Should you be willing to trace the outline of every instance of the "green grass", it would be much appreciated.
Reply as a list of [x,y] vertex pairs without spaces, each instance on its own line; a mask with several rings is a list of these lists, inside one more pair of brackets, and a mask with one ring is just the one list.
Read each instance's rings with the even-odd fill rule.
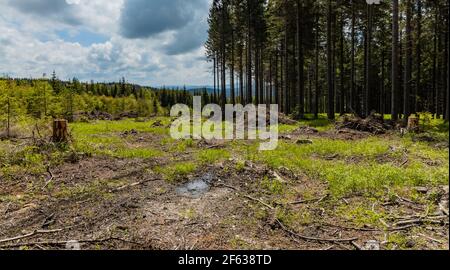
[[129,119],[117,121],[97,121],[93,123],[81,123],[79,122],[70,124],[70,130],[72,134],[76,137],[80,135],[95,135],[116,133],[120,133],[134,129],[139,132],[153,133],[163,135],[168,133],[168,129],[164,127],[152,127],[152,124],[157,120],[161,121],[162,125],[165,126],[170,123],[170,119],[161,117],[148,122],[136,122],[135,120]]
[[155,168],[155,172],[162,174],[165,180],[169,182],[175,182],[185,180],[186,177],[197,170],[197,166],[195,163],[191,162],[179,162],[181,163],[177,163],[162,167],[159,167]]
[[196,154],[196,157],[198,161],[202,164],[213,164],[219,161],[225,160],[230,158],[231,154],[228,150],[224,149],[208,149],[206,150],[202,150]]
[[[71,132],[74,140],[74,147],[76,151],[94,155],[115,157],[118,158],[143,158],[141,159],[151,158],[164,155],[164,153],[149,146],[134,146],[127,143],[127,138],[118,136],[125,131],[136,130],[137,132],[150,133],[161,135],[166,134],[167,130],[161,127],[157,127],[155,128],[151,126],[153,122],[138,122],[128,119],[129,120],[115,121],[99,121],[95,123],[77,123],[71,124]],[[169,119],[166,119],[161,122],[167,121]]]
[[[258,162],[262,162],[275,169],[284,166],[299,173],[304,173],[313,179],[320,179],[328,182],[330,190],[334,196],[343,196],[355,193],[361,193],[374,194],[386,187],[393,187],[448,184],[449,178],[448,170],[449,166],[448,155],[448,149],[441,150],[431,147],[424,143],[414,143],[409,139],[389,139],[378,137],[373,137],[357,141],[332,140],[320,138],[314,139],[312,145],[297,145],[281,141],[277,150],[258,152],[256,143],[243,150],[236,147],[243,157]],[[403,157],[403,149],[407,149],[408,157],[408,162],[403,168],[389,160],[381,163],[376,159],[382,155],[399,159]],[[424,159],[440,162],[438,166],[429,166]],[[347,158],[357,157],[356,162],[348,162]],[[335,160],[326,160],[330,156],[336,156]],[[395,151],[390,151],[390,146],[394,146]]]

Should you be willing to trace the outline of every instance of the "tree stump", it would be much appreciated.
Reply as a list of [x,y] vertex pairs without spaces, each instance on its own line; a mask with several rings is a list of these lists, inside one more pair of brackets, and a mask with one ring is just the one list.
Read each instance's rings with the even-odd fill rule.
[[411,116],[408,118],[408,122],[407,129],[408,131],[418,133],[420,128],[419,125],[419,118],[415,116]]
[[67,120],[63,119],[55,119],[53,122],[53,136],[52,138],[53,142],[59,143],[63,143],[68,141],[68,124]]

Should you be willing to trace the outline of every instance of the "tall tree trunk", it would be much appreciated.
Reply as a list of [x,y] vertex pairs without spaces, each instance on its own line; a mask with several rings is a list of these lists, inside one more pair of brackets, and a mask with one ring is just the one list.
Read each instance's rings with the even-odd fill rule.
[[393,6],[393,11],[392,34],[392,69],[391,82],[392,86],[391,109],[392,119],[397,121],[398,117],[397,103],[398,103],[397,99],[399,91],[399,80],[398,82],[399,76],[399,0],[392,0]]
[[314,118],[318,120],[319,108],[320,92],[319,71],[320,73],[319,66],[319,48],[320,44],[319,37],[320,33],[319,16],[320,15],[316,14],[316,21],[315,42],[315,89],[314,100],[315,98],[314,105]]
[[411,91],[412,69],[412,28],[411,24],[412,8],[411,0],[406,0],[406,59],[405,70],[404,93],[404,120],[405,120],[404,124],[407,124],[408,119],[411,113],[410,110],[410,99]]
[[259,80],[260,100],[260,104],[264,104],[264,81],[265,83],[264,74],[264,68],[263,51],[261,47],[259,49],[259,58],[258,63],[259,70]]
[[434,32],[435,30],[433,41],[433,83],[432,81],[433,88],[432,86],[434,98],[433,115],[434,113],[437,119],[439,114],[438,109],[438,102],[439,98],[438,89],[438,75],[437,77],[438,67],[437,68],[438,62],[437,58],[438,50],[438,33],[439,35],[438,28],[438,7],[436,2],[435,5],[435,11]]
[[355,78],[355,72],[356,74],[355,65],[355,26],[356,22],[355,9],[355,0],[352,0],[352,16],[351,37],[351,82],[349,99],[349,106],[351,111],[354,112],[355,108],[355,83],[356,85]]
[[216,54],[213,58],[213,64],[214,68],[213,66],[214,73],[213,71],[214,75],[214,83],[213,102],[216,102],[216,87],[217,89],[216,81],[217,83],[216,79],[217,75],[215,74],[217,74],[216,70],[217,72],[216,65],[217,65]]
[[380,112],[384,120],[385,108],[385,102],[386,98],[385,93],[385,54],[384,49],[381,54],[381,74],[380,93]]
[[279,81],[278,76],[279,74],[278,70],[279,54],[278,49],[277,47],[275,54],[275,64],[274,69],[275,67],[274,73],[275,87],[275,91],[274,95],[275,99],[275,104],[276,104],[280,105],[279,92]]
[[334,74],[333,70],[334,62],[333,50],[332,23],[333,16],[332,15],[333,10],[332,1],[328,0],[327,26],[327,70],[328,92],[328,119],[333,120],[335,119],[334,100]]
[[235,31],[231,30],[231,45],[230,43],[231,49],[231,55],[230,74],[230,84],[231,98],[231,102],[234,106],[236,104],[235,89],[235,76],[234,67],[235,63],[234,48],[235,47],[234,42],[234,32]]
[[449,107],[450,99],[449,101],[450,81],[450,49],[448,48],[450,45],[450,4],[448,0],[447,3],[447,92],[445,100],[446,107],[445,112],[445,121],[448,122],[449,120]]
[[259,51],[258,44],[254,44],[256,45],[255,54],[255,103],[256,105],[260,104],[260,81],[259,62],[260,58],[259,55]]
[[346,94],[345,91],[344,78],[345,73],[344,68],[344,26],[345,28],[344,21],[344,16],[345,15],[341,14],[340,31],[340,57],[339,63],[340,61],[340,68],[339,66],[340,72],[340,115],[344,115],[345,113],[345,98]]
[[296,37],[297,49],[297,57],[298,55],[297,64],[297,81],[298,89],[297,87],[298,95],[298,108],[299,118],[302,119],[304,115],[305,108],[304,101],[304,66],[303,43],[303,32],[302,28],[303,8],[303,1],[297,0],[296,5],[297,3],[297,33]]
[[244,84],[243,63],[243,48],[241,44],[239,51],[240,51],[239,64],[239,82],[240,100],[240,104],[244,104]]
[[[252,87],[252,45],[251,24],[251,13],[252,9],[250,5],[247,8],[247,57],[246,61],[247,69],[247,102],[245,103],[249,104],[252,103],[253,99],[252,92],[253,85]],[[252,1],[247,1],[248,5]]]
[[285,66],[284,61],[285,57],[284,55],[285,51],[284,47],[284,43],[282,41],[281,48],[280,67],[280,106],[281,112],[285,113],[285,95],[284,97],[285,91],[285,84],[286,84],[284,79],[285,77]]
[[226,41],[225,34],[225,11],[226,7],[224,6],[223,5],[221,12],[221,65],[221,84],[222,88],[221,97],[221,102],[220,102],[222,110],[222,117],[225,118],[225,106],[227,102],[226,87],[226,48],[225,39]]
[[416,29],[417,31],[416,36],[417,34],[416,40],[417,38],[416,45],[417,43],[416,54],[417,61],[416,72],[417,72],[416,79],[416,84],[414,96],[414,112],[417,113],[419,112],[419,97],[421,94],[421,61],[422,63],[421,54],[422,54],[421,50],[422,22],[422,0],[417,0],[417,25]]
[[363,99],[363,114],[366,118],[370,113],[370,107],[369,102],[371,95],[372,78],[371,77],[372,74],[371,69],[371,50],[372,28],[372,22],[373,18],[372,11],[372,5],[367,4],[367,21],[366,38],[365,47],[366,45],[365,62],[365,85]]
[[267,94],[266,95],[266,102],[268,109],[270,104],[273,104],[273,57],[271,52],[269,59],[269,76],[268,81],[269,81]]
[[289,85],[290,81],[289,79],[288,58],[289,60],[288,51],[288,34],[287,19],[285,22],[284,51],[284,71],[285,75],[284,84],[285,85],[284,94],[285,101],[284,110],[285,113],[289,113],[289,104],[290,100],[289,89]]

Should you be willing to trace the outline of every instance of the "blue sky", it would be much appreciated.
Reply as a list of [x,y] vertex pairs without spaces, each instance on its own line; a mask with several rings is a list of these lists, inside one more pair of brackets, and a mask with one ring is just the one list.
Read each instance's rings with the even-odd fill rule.
[[0,56],[0,74],[24,77],[41,77],[44,73],[50,74],[54,69],[61,79],[78,78],[82,80],[107,81],[118,81],[123,75],[130,82],[153,86],[172,85],[208,85],[212,83],[210,64],[206,62],[203,44],[207,37],[207,18],[210,0],[0,0]]
[[56,32],[59,38],[60,38],[66,42],[76,43],[77,42],[81,44],[83,46],[87,47],[97,43],[104,43],[108,41],[109,40],[107,36],[102,34],[92,32],[88,30],[84,30],[73,32],[72,32],[68,30],[62,30]]

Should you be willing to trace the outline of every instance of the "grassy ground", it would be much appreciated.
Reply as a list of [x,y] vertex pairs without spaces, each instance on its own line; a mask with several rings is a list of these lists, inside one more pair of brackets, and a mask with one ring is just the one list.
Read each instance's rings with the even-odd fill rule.
[[[343,136],[334,130],[334,124],[325,119],[303,121],[294,125],[281,125],[279,129],[283,139],[275,151],[258,152],[259,142],[172,140],[169,135],[170,118],[156,118],[145,121],[125,120],[70,124],[71,144],[63,146],[51,144],[39,139],[18,139],[10,141],[0,141],[0,213],[5,213],[0,221],[0,248],[38,248],[27,242],[9,241],[2,243],[1,238],[13,237],[25,231],[82,226],[68,232],[53,232],[58,240],[106,238],[111,235],[122,240],[100,241],[85,248],[181,248],[270,249],[274,248],[303,249],[351,249],[363,246],[369,240],[377,240],[383,249],[448,249],[448,222],[443,221],[439,206],[443,190],[449,181],[448,125],[439,120],[428,120],[420,123],[425,131],[422,135],[391,133],[379,136],[362,133]],[[208,191],[199,198],[180,196],[175,189],[191,180],[203,177],[207,173],[212,174],[214,179]],[[307,237],[322,239],[356,238],[354,242],[324,241],[312,240]],[[317,129],[317,133],[304,133],[298,128],[307,126]],[[44,225],[47,218],[52,215],[58,217],[49,225]],[[52,243],[39,245],[45,248],[62,248]],[[48,130],[41,128],[39,136],[46,137]],[[301,144],[296,142],[306,139],[313,143]],[[27,238],[41,240],[47,236],[37,236]],[[96,211],[103,214],[100,221]]]

